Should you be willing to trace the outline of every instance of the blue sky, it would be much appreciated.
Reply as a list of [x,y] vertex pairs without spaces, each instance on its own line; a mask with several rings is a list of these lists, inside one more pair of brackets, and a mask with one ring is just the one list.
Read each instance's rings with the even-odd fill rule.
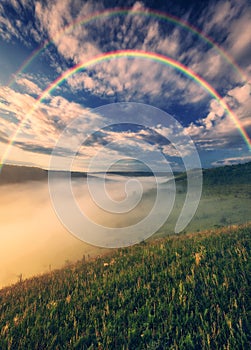
[[[137,159],[141,152],[140,159],[156,160],[156,151],[162,154],[175,171],[179,169],[183,158],[189,156],[188,135],[196,148],[203,167],[207,167],[251,161],[251,153],[236,125],[220,103],[211,96],[201,85],[172,67],[138,57],[124,57],[100,62],[71,76],[36,107],[36,101],[45,89],[62,74],[76,65],[108,52],[119,50],[137,50],[159,54],[182,64],[206,81],[223,99],[232,110],[250,138],[251,132],[251,106],[250,89],[251,67],[251,6],[248,0],[199,1],[96,1],[62,0],[35,1],[29,0],[2,0],[0,6],[0,150],[3,162],[49,167],[50,157],[62,132],[67,131],[68,138],[58,154],[58,167],[64,168],[64,162],[73,144],[80,147],[74,160],[75,168],[86,170],[91,159],[101,151],[104,164],[121,159]],[[181,126],[178,151],[169,136],[175,131],[167,120],[160,123],[151,123],[151,128],[145,126],[144,115],[136,114],[134,125],[118,125],[111,127],[106,126],[119,121],[112,112],[109,117],[103,115],[102,106],[124,102],[149,105],[171,115]],[[82,22],[92,14],[124,6],[129,10],[122,14],[100,16],[88,22]],[[47,41],[52,42],[43,50],[21,71],[19,69],[28,57]],[[175,22],[155,16],[150,10],[162,12],[166,16],[175,16]],[[178,22],[192,26],[203,35],[198,35]],[[65,31],[67,27],[76,22],[80,23]],[[210,44],[204,37],[210,38],[216,45]],[[100,164],[96,164],[97,171],[101,169]],[[16,133],[21,122],[23,127]],[[13,146],[7,146],[12,139]],[[129,161],[131,169],[134,162]],[[133,107],[131,113],[137,113]]]

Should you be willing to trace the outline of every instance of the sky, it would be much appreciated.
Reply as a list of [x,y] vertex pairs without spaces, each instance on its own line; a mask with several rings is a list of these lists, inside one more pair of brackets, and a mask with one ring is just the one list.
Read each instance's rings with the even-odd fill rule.
[[71,166],[75,169],[86,171],[91,162],[93,171],[106,169],[120,161],[124,169],[141,170],[139,164],[146,162],[148,167],[155,162],[160,170],[165,168],[167,163],[175,170],[181,169],[185,159],[197,151],[202,167],[209,167],[233,164],[250,161],[251,113],[250,85],[251,79],[251,4],[249,0],[197,1],[151,1],[11,0],[2,0],[0,4],[0,148],[1,162],[5,163],[64,169]]

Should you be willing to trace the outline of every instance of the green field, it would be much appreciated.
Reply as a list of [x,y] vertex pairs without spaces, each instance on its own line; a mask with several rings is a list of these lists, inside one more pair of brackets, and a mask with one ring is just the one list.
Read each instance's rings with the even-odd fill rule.
[[[251,218],[251,184],[242,184],[238,185],[234,184],[224,186],[220,185],[208,186],[204,186],[201,199],[197,210],[193,218],[183,233],[196,232],[216,228],[223,227],[227,225],[233,225],[247,223]],[[166,222],[160,230],[156,233],[154,237],[166,236],[165,235],[174,232],[174,228],[184,203],[186,193],[177,193],[174,208]]]
[[[242,224],[251,221],[251,163],[236,165],[204,170],[203,173],[203,187],[201,199],[196,213],[184,232],[195,232],[222,227],[229,225]],[[174,232],[174,228],[184,203],[186,192],[186,176],[181,174],[176,182],[176,198],[174,208],[164,226],[156,233],[155,237],[164,236]]]
[[24,281],[0,291],[0,349],[33,349],[211,349],[249,349],[251,344],[251,263],[250,259],[251,245],[250,237],[251,225],[235,226],[194,234],[165,238],[143,243],[129,248],[121,248],[106,256],[98,258],[94,261],[83,261],[43,276]]

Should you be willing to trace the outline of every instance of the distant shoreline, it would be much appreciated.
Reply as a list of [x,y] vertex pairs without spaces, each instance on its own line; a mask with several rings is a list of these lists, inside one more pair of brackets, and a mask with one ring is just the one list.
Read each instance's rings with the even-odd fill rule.
[[[58,175],[59,178],[69,177],[69,172],[65,170],[49,170],[30,166],[14,165],[4,164],[0,172],[0,185],[13,184],[21,183],[31,181],[48,181],[48,172],[53,172]],[[251,173],[251,162],[234,165],[229,165],[206,169],[202,169],[203,175],[203,184],[207,185],[235,183],[235,182],[242,183],[250,183]],[[105,176],[114,175],[124,177],[151,177],[155,176],[160,177],[175,177],[176,181],[182,182],[186,180],[187,174],[184,172],[163,172],[159,171],[154,173],[150,171],[127,171],[109,171],[105,173],[100,171],[87,173],[88,172],[74,171],[71,172],[71,178],[76,178],[99,177],[102,175],[107,175]],[[191,170],[192,173],[195,170]]]
[[[44,181],[48,179],[49,170],[44,169],[37,167],[14,165],[5,164],[2,168],[0,174],[0,185],[9,184],[21,183],[31,181]],[[114,175],[126,177],[147,177],[156,176],[163,177],[172,175],[170,173],[158,172],[153,175],[153,172],[135,171],[131,171],[127,172],[123,171],[113,171],[105,173],[103,172],[95,172],[90,173],[77,171],[71,171],[71,178],[87,178],[88,175],[94,177],[95,175],[99,176],[103,174],[110,175]],[[59,178],[69,173],[68,171],[60,170],[50,170],[59,176]]]

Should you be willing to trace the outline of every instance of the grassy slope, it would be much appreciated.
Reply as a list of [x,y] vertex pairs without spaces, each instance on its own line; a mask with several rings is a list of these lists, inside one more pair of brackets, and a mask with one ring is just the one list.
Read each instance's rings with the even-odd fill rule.
[[[203,170],[203,187],[201,199],[197,210],[192,220],[185,230],[187,232],[192,232],[201,231],[218,227],[235,224],[241,224],[250,221],[251,217],[251,162],[248,163],[221,167]],[[179,174],[176,180],[176,199],[174,208],[166,223],[157,233],[155,237],[165,236],[167,232],[174,232],[174,228],[184,203],[186,192],[186,174]]]
[[[191,235],[162,239],[115,251],[112,255],[100,258],[93,262],[80,262],[70,267],[20,283],[0,291],[0,349],[152,349],[249,349],[251,342],[250,316],[251,274],[251,265],[250,260],[251,244],[250,240],[251,224],[235,227]],[[108,262],[109,266],[104,266],[104,262]]]

